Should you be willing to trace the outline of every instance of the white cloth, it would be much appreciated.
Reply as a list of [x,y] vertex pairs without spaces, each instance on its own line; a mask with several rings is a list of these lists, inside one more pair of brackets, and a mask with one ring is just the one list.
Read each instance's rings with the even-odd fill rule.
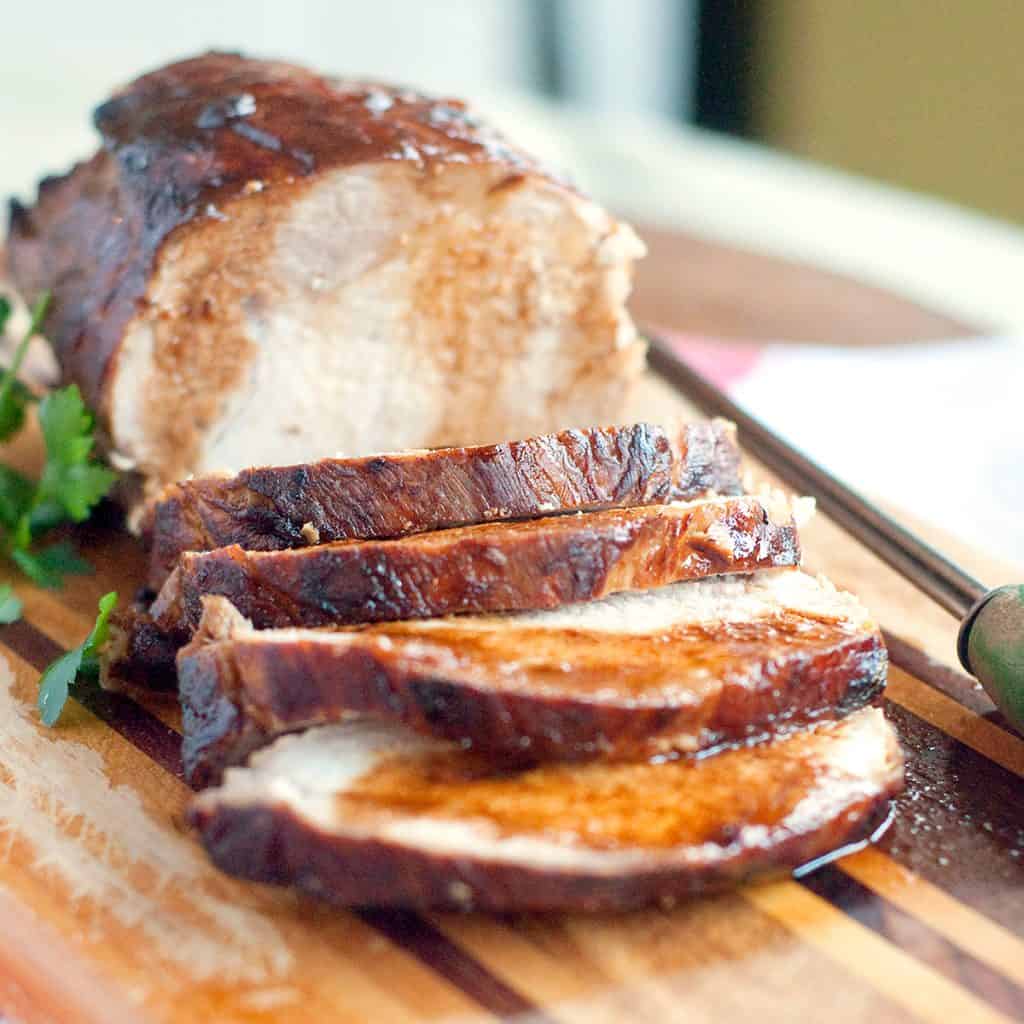
[[754,348],[679,338],[680,353],[727,390],[738,403],[845,482],[869,496],[881,498],[995,556],[1024,565],[1024,337],[1003,337],[943,343],[853,348],[829,346],[772,345]]

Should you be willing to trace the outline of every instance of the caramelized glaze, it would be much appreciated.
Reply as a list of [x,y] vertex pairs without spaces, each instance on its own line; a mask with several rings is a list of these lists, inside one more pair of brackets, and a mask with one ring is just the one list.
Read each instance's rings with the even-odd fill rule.
[[133,175],[151,172],[153,163],[176,153],[174,183],[213,201],[261,182],[261,187],[313,173],[326,167],[386,160],[409,161],[427,166],[434,163],[501,162],[519,170],[536,168],[534,162],[477,119],[460,99],[427,97],[410,89],[327,76],[287,63],[249,59],[234,53],[210,53],[160,69],[138,79],[95,110],[94,121],[106,144]]
[[705,759],[659,763],[556,765],[504,773],[453,747],[425,746],[402,730],[369,721],[312,729],[282,739],[194,801],[188,813],[216,864],[243,878],[291,885],[340,904],[494,910],[613,910],[668,902],[765,874],[790,870],[869,838],[887,812],[889,798],[903,786],[899,743],[879,709],[866,709],[837,722],[758,746],[726,751]]
[[345,632],[297,631],[276,635],[244,630],[226,635],[217,636],[217,612],[230,606],[209,602],[199,635],[178,658],[178,687],[184,714],[183,755],[188,778],[200,785],[217,779],[226,765],[240,763],[250,751],[297,727],[342,720],[355,712],[398,721],[421,733],[454,741],[501,764],[552,760],[635,759],[656,754],[688,754],[844,715],[878,698],[885,681],[887,653],[875,626],[848,618],[832,619],[785,610],[711,622],[692,622],[637,634],[573,628],[530,628],[503,617],[463,625],[398,623]]
[[817,654],[863,634],[862,630],[844,621],[828,621],[798,612],[781,610],[776,614],[751,621],[684,624],[656,634],[633,635],[581,630],[551,631],[520,626],[476,631],[470,626],[420,628],[413,622],[367,627],[367,634],[415,640],[420,644],[442,646],[475,680],[487,679],[488,689],[578,696],[585,699],[646,703],[687,696],[697,704],[704,693],[720,690],[723,680],[759,674],[772,658],[796,658]]
[[338,800],[338,813],[354,825],[365,819],[411,815],[484,824],[504,836],[536,836],[597,849],[632,847],[662,849],[711,843],[726,846],[748,826],[778,827],[809,794],[842,780],[846,766],[829,762],[827,736],[833,726],[755,746],[725,751],[707,759],[635,764],[544,765],[525,771],[498,772],[487,761],[461,751],[434,752],[415,756],[392,755],[357,781]]

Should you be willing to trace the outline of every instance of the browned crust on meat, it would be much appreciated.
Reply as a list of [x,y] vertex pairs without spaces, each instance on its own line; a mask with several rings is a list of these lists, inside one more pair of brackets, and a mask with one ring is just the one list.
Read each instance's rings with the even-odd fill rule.
[[[246,552],[236,545],[204,553],[185,553],[146,616],[127,615],[119,621],[119,629],[131,633],[134,619],[148,631],[154,625],[172,635],[191,634],[200,623],[203,596],[223,595],[259,629],[292,626],[323,626],[437,617],[452,614],[548,609],[572,602],[594,600],[619,591],[648,589],[687,579],[797,565],[801,553],[795,524],[771,522],[761,501],[741,496],[686,506],[663,505],[592,512],[526,521],[469,526],[393,540],[351,541],[282,551]],[[145,682],[129,660],[106,662],[105,677]],[[135,649],[130,636],[119,645],[122,652]]]
[[235,545],[210,552],[185,554],[152,608],[154,620],[169,627],[183,622],[191,632],[199,625],[203,595],[223,595],[258,628],[337,625],[478,613],[554,608],[570,602],[594,600],[619,591],[648,589],[687,579],[798,565],[799,545],[794,524],[772,522],[759,499],[742,497],[682,506],[663,505],[585,513],[520,522],[485,524],[384,541],[351,541],[275,552],[246,552]]
[[[885,821],[896,786],[850,805],[846,814],[816,832],[792,835],[770,850],[750,849],[726,862],[705,867],[641,870],[615,875],[586,872],[552,872],[499,862],[474,861],[460,855],[447,857],[375,840],[360,840],[317,832],[283,805],[195,808],[189,816],[213,862],[226,873],[254,882],[294,886],[305,894],[343,906],[380,906],[496,912],[558,911],[575,912],[621,911],[658,904],[669,907],[692,896],[716,892],[753,879],[782,875],[844,847],[867,840]],[[465,891],[473,894],[472,903],[459,898]]]
[[223,770],[282,733],[363,713],[394,719],[418,731],[457,742],[495,760],[537,761],[643,757],[675,751],[692,752],[846,714],[874,700],[884,688],[888,660],[879,631],[784,610],[744,622],[681,625],[650,636],[509,626],[499,632],[462,627],[418,632],[401,624],[341,635],[309,632],[270,642],[255,631],[209,643],[199,635],[178,657],[179,691],[184,714],[185,772],[196,786],[215,782]]
[[13,281],[30,301],[47,288],[55,293],[44,331],[55,346],[65,378],[79,385],[88,403],[106,426],[105,387],[126,327],[138,311],[161,248],[172,233],[209,222],[210,210],[276,189],[295,190],[330,168],[373,162],[404,162],[427,174],[444,164],[493,164],[507,167],[510,175],[546,174],[526,155],[472,116],[460,100],[429,98],[406,89],[329,78],[294,65],[211,52],[149,73],[125,87],[94,112],[104,148],[66,175],[43,180],[34,207],[11,203],[8,254]]
[[707,493],[736,494],[740,489],[738,474],[739,457],[731,424],[721,421],[689,423],[672,438],[661,428],[650,424],[574,430],[501,444],[320,461],[306,465],[250,468],[233,477],[205,477],[167,487],[143,528],[151,552],[149,586],[159,589],[183,552],[211,550],[236,543],[245,550],[279,550],[307,545],[310,535],[322,543],[348,539],[384,539],[470,524],[697,498]]
[[[890,800],[902,787],[902,773],[893,766],[838,807],[828,808],[819,790],[820,806],[803,814],[799,830],[776,830],[756,843],[744,844],[736,839],[737,829],[726,828],[700,850],[690,847],[691,859],[641,858],[629,868],[606,872],[564,865],[545,867],[490,859],[466,850],[451,856],[406,844],[325,832],[270,796],[266,801],[242,804],[199,798],[187,813],[214,863],[230,874],[255,881],[295,887],[315,897],[346,906],[368,905],[501,912],[548,911],[618,911],[655,904],[670,906],[692,895],[714,891],[757,877],[783,874],[868,838],[886,821]],[[890,757],[898,762],[897,741],[890,734]],[[714,857],[707,854],[706,846],[714,846]],[[645,794],[636,793],[638,806]],[[729,793],[719,794],[728,803]]]
[[144,606],[135,605],[123,612],[115,612],[110,620],[108,641],[102,653],[100,667],[100,682],[105,689],[115,691],[136,687],[154,690],[172,690],[178,685],[174,659],[178,650],[191,639],[187,630],[162,627],[154,621]]

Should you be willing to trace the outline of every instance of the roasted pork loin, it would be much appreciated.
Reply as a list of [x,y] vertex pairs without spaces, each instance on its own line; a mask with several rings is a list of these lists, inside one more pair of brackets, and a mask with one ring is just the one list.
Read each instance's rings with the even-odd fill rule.
[[247,469],[233,477],[224,475],[192,479],[167,488],[153,508],[142,531],[151,551],[149,586],[157,591],[185,551],[204,551],[235,544],[247,550],[275,550],[340,540],[389,538],[462,525],[613,507],[626,507],[697,498],[708,493],[737,494],[740,489],[734,427],[721,421],[691,423],[673,433],[649,424],[575,430],[493,445],[385,454],[349,459],[326,459],[311,464]]
[[183,709],[185,768],[191,783],[204,786],[277,735],[363,713],[398,721],[420,732],[460,743],[495,762],[632,758],[700,750],[851,712],[876,698],[885,684],[887,658],[879,630],[856,599],[801,571],[777,570],[746,577],[690,582],[547,611],[498,616],[468,616],[390,624],[355,630],[256,630],[223,598],[206,598],[204,616],[194,640],[178,656],[179,693]]
[[247,552],[236,546],[183,555],[148,612],[131,612],[116,619],[104,679],[164,684],[154,660],[168,661],[200,624],[203,595],[222,595],[259,628],[342,625],[472,613],[554,608],[567,603],[597,599],[618,591],[648,589],[683,580],[799,564],[798,532],[787,508],[783,521],[773,521],[762,499],[746,496],[573,514],[526,521],[491,523],[380,541],[345,541],[283,551]]
[[309,894],[345,905],[470,908],[495,911],[621,909],[676,899],[769,872],[784,872],[867,837],[887,813],[889,797],[902,786],[902,759],[897,738],[879,709],[868,708],[838,721],[702,759],[541,766],[516,772],[494,767],[471,752],[372,720],[325,726],[281,739],[253,757],[248,767],[228,769],[223,787],[205,790],[193,803],[189,816],[214,862],[229,873],[257,881],[294,885]]
[[619,421],[632,383],[642,369],[644,348],[625,309],[634,259],[644,251],[634,232],[481,123],[462,103],[373,83],[336,80],[284,63],[213,53],[162,68],[121,89],[94,113],[102,148],[65,176],[44,180],[33,207],[12,204],[8,249],[10,273],[26,300],[51,289],[54,303],[45,325],[67,381],[76,382],[96,414],[114,465],[136,473],[149,497],[189,475],[417,447],[487,443],[561,428]]
[[733,429],[718,421],[673,431],[621,423],[645,350],[624,307],[641,244],[632,230],[480,122],[463,104],[381,84],[328,78],[288,64],[214,52],[143,75],[95,111],[102,148],[64,176],[45,180],[32,207],[12,203],[6,258],[24,299],[53,293],[45,328],[66,382],[75,382],[96,414],[100,445],[122,476],[130,523],[149,543],[151,599],[115,619],[102,659],[103,684],[177,685],[180,677],[186,771],[193,785],[217,784],[194,799],[187,814],[215,863],[239,877],[289,886],[340,904],[517,911],[621,909],[662,902],[817,860],[871,835],[903,782],[899,742],[874,702],[884,685],[886,654],[878,629],[854,598],[802,573],[793,507],[741,492]]

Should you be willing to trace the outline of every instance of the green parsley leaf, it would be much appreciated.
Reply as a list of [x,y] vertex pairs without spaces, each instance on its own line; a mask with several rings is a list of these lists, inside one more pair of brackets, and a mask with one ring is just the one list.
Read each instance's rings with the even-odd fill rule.
[[[37,538],[68,520],[83,522],[96,504],[106,495],[116,478],[114,473],[93,459],[93,421],[76,385],[50,392],[40,403],[38,416],[46,450],[46,462],[38,484],[9,467],[0,466],[0,553],[10,558],[28,577],[42,587],[59,588],[65,575],[91,571],[67,541],[39,550],[32,549]],[[12,365],[0,378],[0,441],[12,435],[22,426],[28,404],[37,399],[16,378],[32,337],[39,331],[51,298],[46,292],[35,305],[30,328],[17,347]],[[10,316],[10,303],[0,297],[0,331]]]
[[16,621],[21,617],[22,609],[22,601],[14,594],[13,587],[9,584],[0,584],[0,624],[10,624]]
[[5,297],[0,295],[0,336],[5,332],[6,325],[12,311],[11,302]]
[[59,503],[53,502],[43,502],[30,511],[28,519],[30,536],[36,537],[64,523],[67,517],[65,511]]
[[92,566],[78,555],[73,546],[67,540],[58,543],[34,552],[24,548],[14,548],[10,553],[11,560],[37,585],[47,589],[59,589],[63,584],[65,575],[86,575],[92,571]]
[[90,511],[109,490],[115,479],[115,473],[89,460],[94,441],[92,433],[92,418],[85,406],[77,386],[72,385],[47,395],[40,404],[39,419],[47,451],[47,460],[36,498],[36,507],[51,502],[61,506],[73,521],[80,522],[87,518]]
[[39,418],[46,446],[48,459],[60,465],[74,465],[83,462],[89,455],[93,442],[91,434],[92,418],[84,404],[76,384],[48,394],[40,405]]
[[41,675],[38,705],[43,723],[52,727],[57,721],[69,695],[70,688],[81,674],[94,673],[98,668],[98,653],[109,637],[109,618],[117,602],[117,592],[109,592],[100,599],[98,615],[95,624],[83,644],[67,652],[51,664]]
[[6,466],[0,465],[0,525],[8,532],[14,531],[22,519],[30,511],[35,491],[35,484],[25,476]]
[[[50,303],[50,293],[46,292],[38,300],[33,310],[32,320],[28,329],[16,349],[12,363],[0,379],[0,440],[6,440],[19,430],[24,422],[26,407],[33,398],[30,391],[17,380],[17,375],[27,352],[30,341],[38,333]],[[0,310],[0,331],[10,315],[10,303],[4,298]]]
[[0,440],[6,440],[19,431],[23,425],[28,405],[37,401],[36,396],[20,380],[14,379],[11,384],[8,399],[0,405]]

